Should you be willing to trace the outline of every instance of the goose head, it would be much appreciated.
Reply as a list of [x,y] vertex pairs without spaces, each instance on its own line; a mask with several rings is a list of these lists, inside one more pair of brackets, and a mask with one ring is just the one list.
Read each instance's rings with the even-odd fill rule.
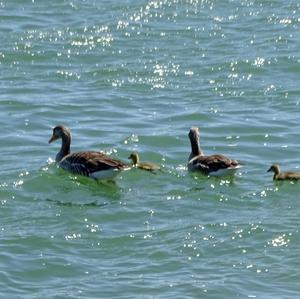
[[58,125],[53,129],[53,133],[50,139],[49,138],[49,143],[50,143],[57,140],[58,139],[64,139],[66,136],[69,139],[71,139],[71,134],[69,128],[63,125]]
[[200,131],[198,127],[191,127],[188,135],[190,140],[191,148],[191,153],[189,157],[189,161],[196,156],[201,155],[205,155],[200,147],[200,140],[199,142],[200,134],[199,130]]
[[200,135],[199,128],[197,127],[191,127],[188,135],[191,142],[192,143],[198,142]]

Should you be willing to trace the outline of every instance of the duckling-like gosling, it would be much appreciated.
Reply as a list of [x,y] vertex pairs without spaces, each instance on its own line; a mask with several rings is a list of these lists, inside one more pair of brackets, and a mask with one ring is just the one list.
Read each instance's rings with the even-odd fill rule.
[[128,158],[128,159],[132,160],[132,166],[140,169],[153,172],[153,171],[160,170],[160,166],[152,163],[146,162],[140,162],[140,160],[139,156],[137,152],[132,152]]
[[278,164],[274,164],[266,171],[268,172],[272,172],[274,173],[273,178],[273,180],[300,180],[300,173],[294,172],[281,172],[280,167]]

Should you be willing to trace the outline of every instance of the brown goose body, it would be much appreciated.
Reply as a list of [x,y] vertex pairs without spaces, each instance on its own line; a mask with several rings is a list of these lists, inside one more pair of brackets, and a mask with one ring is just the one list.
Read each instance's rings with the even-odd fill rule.
[[61,148],[56,157],[56,161],[59,165],[63,169],[72,173],[90,177],[96,179],[111,179],[115,177],[121,170],[129,169],[129,166],[121,161],[112,158],[108,156],[103,153],[95,151],[87,151],[72,153],[70,153],[71,135],[70,131],[66,126],[58,125],[53,130],[53,134],[49,141],[49,143],[61,138],[62,142]]
[[134,152],[127,158],[132,160],[132,166],[140,169],[153,172],[154,171],[160,170],[160,166],[152,163],[146,162],[140,162],[139,156],[138,153]]
[[200,147],[199,138],[200,134],[199,133],[199,129],[196,127],[192,127],[189,133],[189,137],[191,145],[191,153],[189,157],[188,164],[188,171],[198,171],[206,175],[211,175],[218,176],[229,175],[233,174],[237,169],[241,167],[238,161],[229,158],[225,156],[220,154],[216,154],[207,156],[205,155]]
[[271,172],[272,171],[274,173],[273,178],[273,180],[300,180],[300,173],[294,172],[281,172],[280,168],[278,164],[273,164],[268,170],[267,172]]

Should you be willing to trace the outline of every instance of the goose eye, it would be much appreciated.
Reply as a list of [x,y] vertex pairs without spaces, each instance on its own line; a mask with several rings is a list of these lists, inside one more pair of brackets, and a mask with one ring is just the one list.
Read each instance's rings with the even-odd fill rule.
[[60,132],[57,128],[53,130],[53,135],[59,136],[60,134]]

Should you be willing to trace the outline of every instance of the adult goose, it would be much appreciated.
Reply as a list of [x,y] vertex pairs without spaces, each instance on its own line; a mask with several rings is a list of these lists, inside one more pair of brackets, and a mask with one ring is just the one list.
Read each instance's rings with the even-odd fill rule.
[[146,162],[140,162],[140,160],[139,156],[137,152],[132,152],[129,157],[127,158],[132,160],[132,166],[140,169],[153,172],[159,170],[160,170],[160,166],[152,163]]
[[190,140],[191,146],[191,153],[188,160],[188,171],[198,171],[206,175],[220,176],[227,175],[232,175],[237,169],[241,167],[238,161],[229,158],[225,156],[220,154],[216,154],[207,156],[205,155],[200,147],[199,138],[200,137],[199,128],[193,126],[190,130],[188,135]]
[[125,170],[130,168],[128,165],[118,160],[111,158],[103,153],[95,151],[87,151],[72,153],[70,153],[71,135],[70,129],[63,125],[57,125],[53,130],[53,134],[48,143],[50,143],[58,139],[62,139],[61,149],[57,154],[55,159],[61,168],[72,173],[81,175],[89,177],[96,179],[113,179],[121,170]]
[[273,178],[273,180],[300,180],[300,173],[294,172],[281,172],[280,168],[278,164],[274,164],[266,171],[268,172],[272,172],[274,173]]

